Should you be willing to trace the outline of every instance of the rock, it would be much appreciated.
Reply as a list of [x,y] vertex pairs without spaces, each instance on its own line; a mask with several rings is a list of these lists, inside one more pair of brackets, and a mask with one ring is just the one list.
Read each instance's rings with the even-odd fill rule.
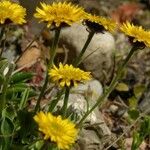
[[126,111],[127,113],[127,109],[123,107],[122,107],[118,109],[116,113],[116,117],[117,117],[121,118],[125,113]]
[[[115,42],[114,38],[110,33],[106,32],[102,33],[95,34],[86,51],[84,55],[84,59],[87,55],[88,56],[83,62],[85,69],[92,72],[93,76],[101,81],[104,81],[105,78],[104,71],[107,75],[108,78],[111,73],[111,70],[113,62],[112,61],[112,55],[115,48]],[[62,30],[60,40],[69,45],[70,46],[68,46],[70,50],[69,53],[71,53],[75,52],[77,56],[80,53],[83,46],[89,34],[85,26],[77,24],[75,24],[68,28],[65,28]],[[73,57],[72,59],[76,56],[72,55]]]
[[[106,79],[109,79],[111,72],[113,68],[112,65],[113,65],[112,56],[113,51],[115,48],[115,42],[114,38],[110,33],[106,32],[103,33],[105,34],[95,34],[90,44],[87,49],[85,54],[84,57],[90,55],[89,57],[84,60],[83,64],[86,70],[91,71],[94,77],[102,82],[106,81],[107,83]],[[71,26],[71,27],[63,29],[60,36],[60,41],[63,44],[67,45],[67,46],[69,50],[68,58],[72,61],[75,57],[75,53],[77,56],[80,52],[87,38],[88,34],[88,33],[85,26],[77,24],[75,24]],[[29,19],[30,32],[31,32],[37,35],[40,33],[44,26],[44,24],[38,24],[36,19]],[[34,6],[29,5],[31,4],[27,2],[30,0],[25,1],[23,0],[19,0],[22,6],[23,5],[28,10],[27,15],[28,13],[27,18],[32,18],[32,15],[35,9],[35,5],[38,5],[41,0],[36,0],[38,1],[34,2]],[[95,10],[99,9],[94,6],[99,6],[97,1],[97,3],[96,4],[96,0],[91,0],[81,1],[79,0],[79,3],[83,6],[87,8],[89,10],[94,8]],[[53,1],[51,0],[43,0],[47,2]],[[90,6],[89,4],[90,1]],[[91,4],[94,3],[93,5]]]
[[[126,150],[131,150],[131,149],[133,138],[126,138],[125,140],[125,144],[124,145]],[[146,144],[144,140],[139,147],[139,150],[145,150],[146,148]]]
[[80,145],[80,150],[102,150],[102,144],[100,140],[97,135],[96,135],[94,130],[87,130],[83,129],[81,132],[79,141],[78,142],[79,147]]
[[[79,137],[78,143],[80,148],[80,150],[91,150],[95,149],[93,147],[96,149],[101,150],[101,147],[103,147],[103,142],[109,139],[111,133],[109,129],[105,123],[103,119],[102,115],[98,108],[96,108],[89,116],[85,121],[86,122],[86,126],[84,130],[83,128]],[[101,95],[103,91],[102,86],[98,80],[92,80],[84,84],[79,84],[79,86],[75,88],[72,89],[70,94],[69,97],[69,104],[67,105],[72,106],[72,107],[77,114],[79,115],[79,119],[81,119],[82,115],[87,111],[87,102],[88,100],[89,108],[95,103],[97,98]],[[58,105],[60,106],[58,107],[62,106],[63,102],[64,101],[60,101]]]
[[147,88],[147,89],[144,94],[144,96],[141,102],[140,101],[138,108],[139,106],[139,108],[142,112],[147,111],[145,112],[150,113],[150,94],[149,89],[150,91],[150,84]]
[[[3,50],[2,57],[4,58],[8,58],[6,59],[10,62],[13,62],[16,56],[16,53],[14,49],[8,49],[4,51]],[[14,48],[15,48],[15,47],[14,46]]]
[[[101,95],[103,91],[102,86],[98,80],[92,80],[90,81],[89,81],[84,84],[78,84],[78,86],[73,88],[72,89],[69,96],[69,102],[68,106],[72,106],[75,111],[79,114],[80,118],[82,117],[83,113],[85,113],[90,107],[91,106],[95,103],[96,99]],[[97,111],[95,111],[87,118],[86,122],[91,122],[89,123],[93,124],[97,123],[96,115]],[[58,105],[61,106],[63,105],[63,99],[61,102],[60,100]],[[87,101],[88,103],[89,107],[88,109],[87,107]],[[98,112],[99,114],[99,111]]]
[[111,105],[109,108],[111,113],[114,114],[117,112],[118,108],[119,107],[115,105]]
[[130,118],[129,117],[129,115],[127,111],[123,114],[123,116],[122,117],[126,119]]

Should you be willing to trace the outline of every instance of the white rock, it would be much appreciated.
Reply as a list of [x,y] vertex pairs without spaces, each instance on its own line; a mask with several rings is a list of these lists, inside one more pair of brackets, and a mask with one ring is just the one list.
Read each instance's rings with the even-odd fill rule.
[[[84,62],[83,63],[86,69],[87,70],[91,71],[94,76],[95,77],[101,80],[103,80],[103,70],[104,70],[109,73],[112,66],[112,54],[115,48],[115,42],[114,38],[110,33],[106,32],[103,33],[105,34],[101,33],[95,34],[86,51],[84,55],[84,57],[85,57],[92,53],[88,58],[84,60]],[[61,39],[72,46],[75,50],[77,54],[79,54],[87,38],[89,33],[88,32],[86,29],[86,26],[81,25],[77,24],[75,24],[68,28],[64,28],[61,33]],[[69,50],[72,51],[74,50]],[[95,52],[93,53],[91,52]]]
[[[72,106],[79,116],[80,120],[87,110],[87,102],[88,100],[89,108],[89,109],[94,105],[98,97],[102,95],[103,90],[102,86],[98,80],[92,80],[84,84],[79,84],[78,87],[72,89],[70,95],[69,94],[68,106]],[[97,107],[88,117],[85,122],[86,122],[91,125],[96,124],[97,124],[97,130],[101,135],[106,136],[111,135],[111,133],[109,129],[106,125],[101,114],[101,113]],[[60,100],[58,106],[62,106],[63,104],[63,97],[61,101]]]
[[[103,90],[102,86],[98,80],[92,80],[90,81],[89,81],[84,84],[78,84],[78,86],[72,89],[70,94],[69,97],[68,106],[72,106],[80,116],[80,117],[86,112],[88,108],[87,107],[87,100],[89,104],[89,108],[93,105],[98,97],[102,95]],[[96,115],[94,111],[89,115],[88,119],[87,117],[87,122],[91,122],[93,124],[97,122]],[[61,102],[60,100],[58,105],[61,106],[63,105],[63,99]]]
[[115,114],[117,111],[118,110],[118,106],[114,105],[111,105],[109,108],[111,112],[111,113]]

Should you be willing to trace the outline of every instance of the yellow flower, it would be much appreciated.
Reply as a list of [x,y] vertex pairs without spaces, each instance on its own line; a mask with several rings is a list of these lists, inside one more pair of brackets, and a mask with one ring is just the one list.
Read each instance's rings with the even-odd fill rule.
[[112,20],[111,19],[100,16],[93,15],[91,14],[87,14],[86,19],[86,21],[85,21],[87,25],[90,29],[95,30],[97,32],[103,32],[103,30],[109,30],[107,31],[112,32],[114,31],[116,27],[116,23]]
[[62,2],[64,3],[58,2],[60,3],[53,3],[52,5],[44,4],[46,3],[41,3],[42,8],[41,9],[37,7],[36,10],[37,11],[34,15],[35,17],[40,19],[40,22],[47,22],[47,27],[50,27],[52,25],[56,25],[54,26],[59,27],[61,25],[69,25],[69,26],[76,22],[80,21],[84,18],[85,14],[84,9],[75,5],[74,5],[70,3]]
[[58,148],[63,149],[69,149],[71,145],[75,142],[78,132],[79,131],[75,128],[75,124],[70,121],[71,120],[66,119],[62,119],[61,116],[54,116],[50,113],[45,113],[41,111],[38,114],[34,116],[34,120],[38,123],[39,128],[39,132],[40,131],[45,135],[44,139],[46,140],[50,139],[52,142],[56,142],[58,147]]
[[120,28],[120,30],[130,37],[131,38],[133,39],[133,42],[139,42],[144,44],[145,46],[150,47],[150,31],[146,31],[146,30],[141,27],[143,26],[135,26],[132,24],[128,22],[124,23],[123,24]]
[[26,22],[24,18],[26,14],[26,9],[19,5],[20,4],[9,2],[11,1],[6,0],[2,1],[0,3],[0,24],[4,24],[8,22],[7,21],[9,22],[7,23],[12,22],[16,24],[22,24]]
[[63,66],[60,62],[59,67],[58,69],[55,65],[53,69],[49,70],[49,74],[52,79],[54,82],[58,82],[60,85],[60,86],[64,87],[62,86],[68,86],[68,87],[73,85],[76,86],[77,86],[77,83],[83,81],[92,79],[91,78],[90,72],[85,72],[82,70],[78,68],[74,68],[71,64],[70,66],[67,64]]

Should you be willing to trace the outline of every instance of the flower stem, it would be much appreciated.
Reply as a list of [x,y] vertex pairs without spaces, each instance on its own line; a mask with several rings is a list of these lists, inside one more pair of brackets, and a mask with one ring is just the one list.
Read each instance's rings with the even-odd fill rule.
[[47,87],[48,81],[48,71],[46,74],[45,80],[43,85],[39,96],[36,104],[34,112],[36,113],[40,108],[40,103],[43,96]]
[[53,63],[56,53],[56,49],[58,45],[60,35],[61,27],[57,28],[56,27],[55,34],[55,38],[54,38],[50,52],[50,59],[48,63],[48,69],[50,69],[52,67]]
[[[0,47],[1,45],[0,58],[2,57],[3,50],[4,51],[7,38],[9,29],[10,28],[6,25],[5,27],[2,27],[0,35]],[[5,36],[3,40],[3,38],[4,34]]]
[[98,98],[96,102],[86,114],[85,112],[85,114],[77,125],[77,127],[81,127],[83,123],[85,120],[94,109],[99,105],[105,102],[106,99],[116,86],[118,82],[119,79],[121,78],[122,72],[126,65],[130,59],[131,57],[138,48],[139,47],[133,46],[128,55],[121,65],[120,66],[117,71],[116,76],[115,75],[111,82],[108,88],[101,97]]
[[14,66],[15,65],[11,64],[10,63],[8,73],[6,75],[6,79],[4,83],[3,82],[2,93],[0,103],[0,116],[5,106],[6,102],[6,98],[7,88],[11,77],[12,71],[13,73]]
[[66,87],[65,93],[64,102],[62,109],[63,113],[63,117],[66,117],[67,111],[68,101],[70,89],[70,87]]
[[61,91],[57,93],[57,95],[56,99],[52,100],[52,101],[49,108],[49,112],[53,112],[54,109],[60,99],[62,95],[63,93],[64,95],[64,90],[66,88],[61,89]]
[[49,76],[48,75],[48,69],[52,69],[51,68],[53,64],[54,59],[56,54],[56,50],[59,40],[59,39],[61,28],[59,27],[60,28],[56,28],[55,32],[55,36],[53,40],[52,46],[50,50],[50,59],[48,63],[47,68],[45,80],[43,85],[39,96],[36,104],[34,112],[36,113],[40,108],[40,104],[41,100],[45,93],[46,87],[47,89],[48,80]]
[[87,39],[79,55],[80,56],[76,56],[78,57],[74,60],[73,65],[74,66],[76,67],[77,66],[81,63],[82,59],[83,56],[85,52],[93,37],[95,33],[96,32],[92,31],[91,32],[90,31]]

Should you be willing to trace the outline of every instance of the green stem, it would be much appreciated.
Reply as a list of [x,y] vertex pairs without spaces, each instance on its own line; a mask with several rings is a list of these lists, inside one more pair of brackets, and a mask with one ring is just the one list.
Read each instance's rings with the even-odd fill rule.
[[74,65],[75,67],[79,65],[81,63],[82,59],[83,56],[85,52],[93,37],[95,33],[96,32],[91,32],[93,31],[89,32],[88,38],[87,39],[79,55],[75,60],[73,63],[73,67]]
[[59,27],[60,28],[56,28],[55,33],[55,38],[54,38],[50,52],[50,59],[48,63],[48,68],[50,69],[52,67],[53,63],[56,53],[56,49],[58,45],[60,34],[61,28]]
[[0,102],[0,116],[6,104],[6,95],[8,86],[12,72],[14,68],[14,65],[12,64],[9,65],[9,70],[7,74],[6,75],[6,79],[3,85],[2,92],[2,94]]
[[66,87],[65,93],[64,102],[62,109],[63,113],[63,117],[66,117],[67,111],[68,101],[70,89],[70,87]]
[[56,50],[59,40],[59,39],[61,28],[59,27],[60,28],[56,28],[55,32],[55,36],[53,40],[52,46],[50,50],[50,59],[47,66],[47,70],[45,80],[43,85],[39,96],[36,104],[34,112],[36,113],[39,109],[40,111],[40,104],[41,100],[45,93],[45,91],[47,87],[49,75],[48,74],[48,70],[51,69],[51,68],[53,64],[54,59],[56,54]]
[[48,71],[46,74],[45,80],[43,85],[39,96],[36,104],[34,112],[37,113],[35,112],[39,111],[40,107],[40,103],[43,96],[47,87],[48,81]]
[[87,113],[85,113],[85,114],[77,125],[77,127],[81,127],[83,123],[85,120],[98,105],[102,104],[113,90],[117,84],[119,79],[121,78],[122,72],[124,68],[130,59],[133,54],[137,49],[138,49],[135,45],[130,51],[128,55],[124,61],[118,69],[118,70],[115,77],[113,79],[110,84],[108,88],[101,97],[98,98],[97,101]]
[[55,107],[59,101],[61,97],[64,92],[64,88],[62,89],[61,90],[61,91],[57,93],[57,98],[53,100],[52,101],[49,108],[49,112],[53,112],[53,111]]
[[[6,27],[2,27],[0,35],[0,44],[1,48],[0,55],[0,59],[2,56],[2,54],[4,50],[5,46],[5,44],[8,32],[8,26],[4,26]],[[3,42],[2,44],[2,39],[4,35],[5,32],[5,39],[4,37]]]

